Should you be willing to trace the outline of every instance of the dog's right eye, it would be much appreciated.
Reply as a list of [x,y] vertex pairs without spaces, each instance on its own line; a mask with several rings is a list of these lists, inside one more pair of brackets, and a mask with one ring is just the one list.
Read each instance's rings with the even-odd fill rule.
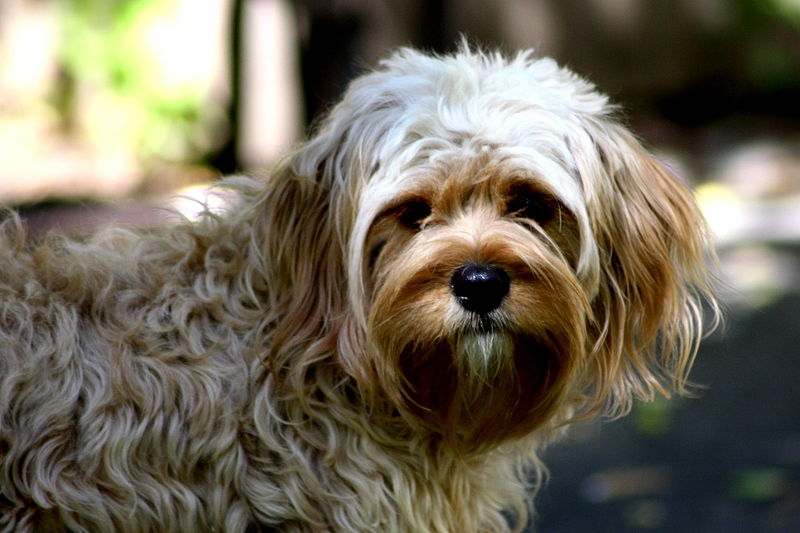
[[431,215],[431,208],[429,204],[422,200],[414,200],[405,203],[397,207],[396,216],[400,223],[407,228],[416,230],[420,228],[424,220]]
[[524,218],[543,224],[547,222],[552,218],[557,209],[556,203],[550,198],[542,194],[526,192],[517,194],[508,201],[507,210],[513,216]]

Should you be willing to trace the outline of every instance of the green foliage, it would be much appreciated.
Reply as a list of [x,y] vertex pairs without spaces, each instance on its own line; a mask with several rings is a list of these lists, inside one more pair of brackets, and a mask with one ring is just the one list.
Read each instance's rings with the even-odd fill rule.
[[176,4],[175,0],[61,0],[64,24],[63,29],[62,64],[67,74],[97,93],[98,106],[102,104],[125,131],[116,132],[121,141],[136,147],[143,157],[156,156],[172,159],[185,159],[195,155],[199,148],[193,138],[201,120],[202,87],[197,83],[167,79],[158,54],[168,50],[158,50],[153,38],[160,29],[163,37],[170,15]]
[[792,25],[797,28],[800,28],[800,1],[796,0],[772,0],[764,2],[767,9],[771,10],[772,14],[783,20],[785,22]]
[[734,473],[729,485],[729,493],[731,497],[740,500],[752,502],[762,502],[774,500],[783,496],[787,489],[786,473],[779,468],[742,469]]
[[758,30],[776,21],[780,21],[792,25],[796,27],[800,27],[800,1],[796,0],[733,0],[732,4],[735,8],[739,22],[739,26],[743,29]]
[[643,435],[654,437],[664,435],[670,431],[672,424],[672,407],[669,400],[660,397],[648,402],[638,402],[634,404],[633,417],[633,422],[637,432]]
[[746,39],[750,41],[745,60],[748,78],[756,87],[767,92],[797,86],[800,82],[800,73],[797,68],[797,57],[795,39],[788,37],[800,29],[800,0],[733,0],[737,22],[735,34],[738,40]]

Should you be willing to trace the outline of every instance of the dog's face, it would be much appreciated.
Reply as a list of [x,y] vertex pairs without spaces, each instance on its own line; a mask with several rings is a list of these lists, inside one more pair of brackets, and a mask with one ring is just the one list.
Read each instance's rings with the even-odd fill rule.
[[369,308],[368,326],[387,389],[407,404],[407,408],[437,428],[480,440],[510,433],[525,434],[560,407],[586,343],[583,325],[591,313],[587,293],[575,273],[581,248],[577,218],[548,183],[527,169],[485,153],[450,159],[423,169],[419,167],[375,218],[367,236]]
[[688,191],[611,117],[608,101],[585,82],[547,60],[533,60],[525,53],[510,61],[466,52],[439,59],[404,50],[385,63],[385,68],[356,80],[315,137],[297,154],[275,190],[274,232],[294,245],[286,275],[309,292],[279,328],[277,355],[290,338],[309,334],[310,323],[326,323],[318,333],[335,343],[339,365],[358,382],[365,398],[381,398],[419,428],[470,449],[553,428],[577,413],[626,410],[632,398],[682,387],[695,350],[699,326],[698,295],[706,290],[703,262],[704,226]]

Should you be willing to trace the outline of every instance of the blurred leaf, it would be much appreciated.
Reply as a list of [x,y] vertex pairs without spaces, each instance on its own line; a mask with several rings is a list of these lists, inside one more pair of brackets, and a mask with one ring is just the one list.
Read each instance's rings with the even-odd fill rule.
[[749,74],[752,80],[763,90],[777,90],[794,86],[800,81],[795,58],[779,43],[764,40],[755,43],[750,51],[749,66]]
[[198,80],[183,80],[179,83],[166,79],[162,43],[154,43],[154,37],[160,29],[162,36],[171,36],[170,17],[176,5],[176,0],[61,0],[64,18],[62,62],[67,73],[97,93],[98,110],[88,127],[97,131],[91,136],[102,139],[111,132],[102,123],[110,113],[125,130],[112,135],[120,144],[135,145],[144,157],[157,156],[174,160],[187,159],[203,148],[196,145],[197,131],[205,117],[201,112],[203,97],[201,85]]
[[662,398],[657,398],[649,402],[638,402],[634,405],[633,416],[633,420],[634,426],[638,433],[649,436],[657,436],[665,434],[670,431],[672,423],[672,410],[669,400]]
[[796,27],[800,27],[800,1],[796,0],[772,0],[766,3],[772,4],[772,7],[777,15],[785,21]]
[[778,468],[765,468],[761,469],[755,469],[741,470],[734,473],[729,485],[729,495],[735,499],[753,502],[762,502],[777,499],[785,493],[787,486],[786,472]]
[[800,1],[796,0],[732,0],[731,3],[738,13],[739,24],[743,28],[751,30],[759,30],[769,25],[769,23],[777,19],[796,27],[800,27]]

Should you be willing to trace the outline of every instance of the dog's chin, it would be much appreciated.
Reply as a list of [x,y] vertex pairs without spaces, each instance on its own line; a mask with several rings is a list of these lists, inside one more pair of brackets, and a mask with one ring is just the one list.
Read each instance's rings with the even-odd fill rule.
[[561,343],[555,338],[516,333],[495,323],[483,321],[478,325],[461,331],[449,338],[406,346],[400,355],[399,370],[405,383],[404,410],[416,417],[421,424],[447,444],[466,450],[479,449],[529,434],[552,419],[557,409],[562,405],[573,363],[567,348],[572,343]]
[[491,308],[464,301],[453,284],[453,272],[468,260],[461,256],[451,264],[425,263],[414,269],[407,269],[404,262],[409,253],[392,263],[391,274],[376,289],[369,322],[371,362],[380,385],[390,402],[418,428],[445,444],[465,450],[483,450],[557,424],[561,413],[570,408],[570,394],[574,394],[576,382],[586,361],[588,306],[586,295],[566,264],[556,259],[539,261],[533,266],[498,255],[491,263],[502,266],[512,280],[506,295]]

